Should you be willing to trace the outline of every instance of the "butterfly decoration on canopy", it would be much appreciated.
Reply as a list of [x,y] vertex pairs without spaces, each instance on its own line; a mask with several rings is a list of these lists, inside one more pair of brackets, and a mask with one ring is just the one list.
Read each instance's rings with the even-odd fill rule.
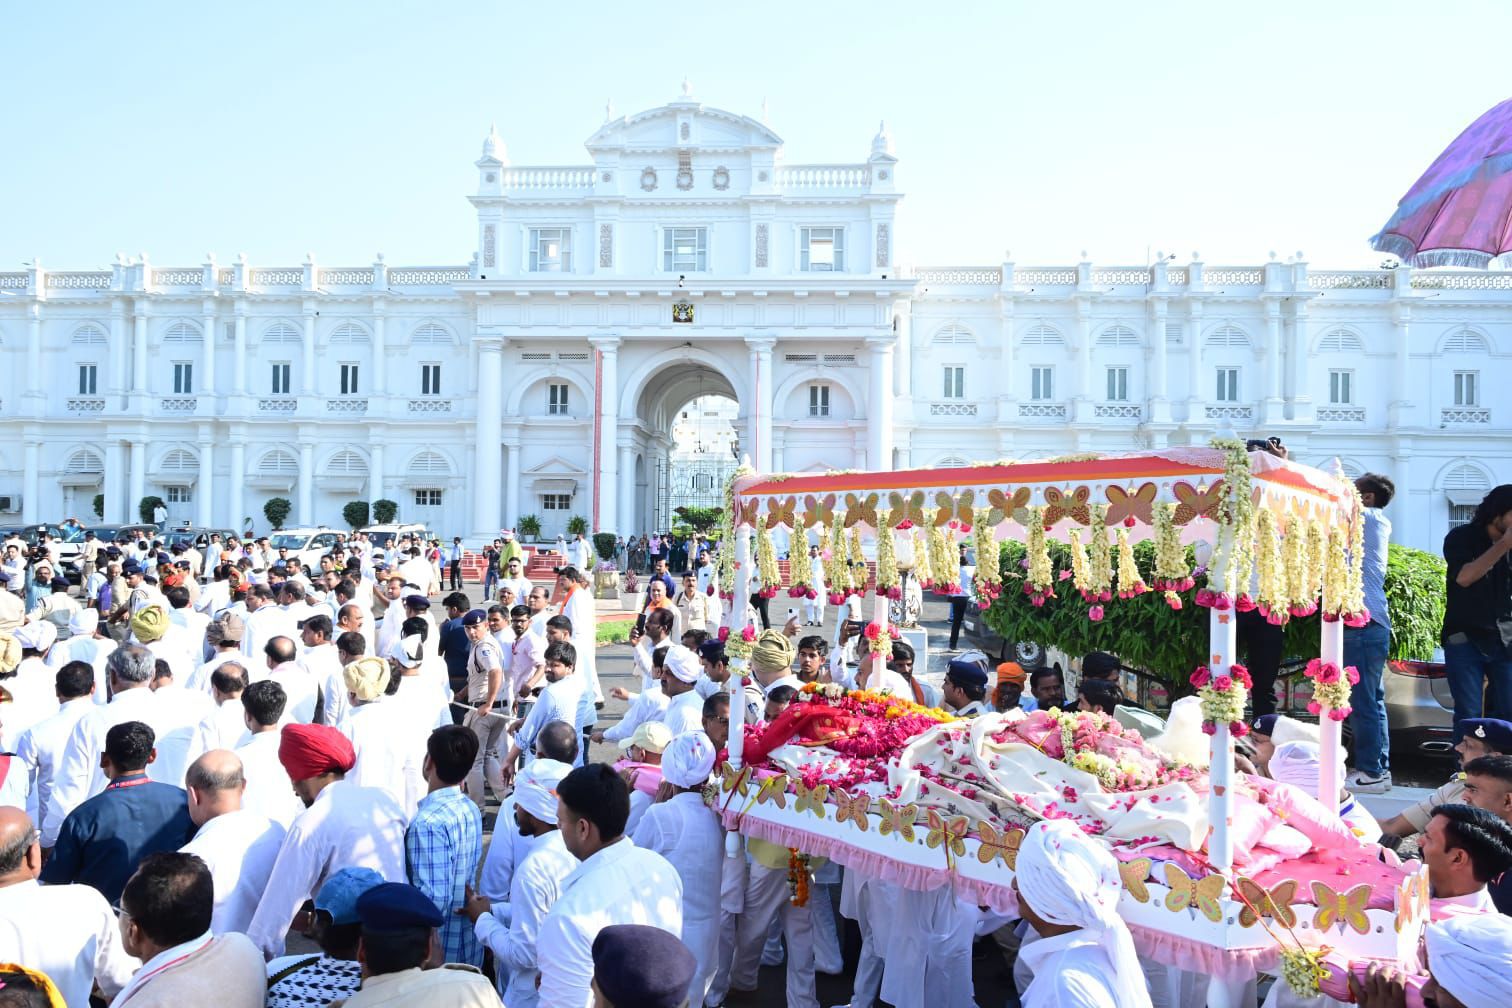
[[1138,903],[1148,903],[1151,896],[1146,883],[1150,873],[1153,862],[1150,858],[1140,857],[1127,862],[1118,862],[1118,868],[1122,885]]
[[1262,918],[1269,917],[1287,928],[1295,927],[1298,918],[1292,906],[1298,886],[1296,880],[1286,880],[1269,890],[1250,878],[1240,877],[1235,884],[1243,899],[1238,919],[1241,927],[1251,927]]
[[791,496],[771,500],[765,522],[768,530],[784,525],[790,528],[798,528],[795,516],[796,497]]
[[1322,882],[1314,881],[1311,887],[1318,910],[1314,920],[1314,927],[1320,932],[1328,930],[1336,922],[1350,927],[1360,934],[1369,934],[1370,924],[1365,912],[1372,888],[1366,884],[1359,885],[1342,894],[1338,893]]
[[819,784],[811,788],[806,785],[800,780],[795,780],[794,785],[796,795],[795,812],[812,811],[815,816],[821,819],[826,818],[825,804],[829,791],[829,784]]
[[969,822],[964,815],[945,820],[935,808],[926,809],[929,830],[926,836],[926,846],[932,849],[944,845],[948,853],[960,857],[966,854],[964,839],[969,829]]
[[836,501],[835,495],[831,494],[817,498],[812,495],[805,496],[804,505],[807,517],[811,525],[815,524],[830,525],[834,518],[834,505]]
[[723,781],[723,789],[727,792],[745,797],[749,795],[749,784],[754,770],[750,765],[743,766],[737,773],[727,761],[721,768],[721,773]]
[[1068,517],[1083,526],[1091,525],[1090,498],[1090,488],[1085,486],[1075,488],[1069,495],[1057,488],[1052,486],[1044,489],[1045,508],[1044,524],[1047,528]]
[[845,497],[846,508],[844,526],[849,528],[863,522],[874,528],[877,524],[877,516],[876,507],[879,498],[877,493],[867,494],[861,497],[848,493]]
[[1431,908],[1426,868],[1420,868],[1417,872],[1409,876],[1398,886],[1395,929],[1398,933],[1421,918],[1425,923]]
[[786,791],[789,781],[788,776],[782,772],[762,781],[757,796],[757,804],[772,802],[779,808],[786,808]]
[[925,521],[924,511],[925,497],[924,491],[915,491],[906,495],[895,492],[889,493],[888,504],[892,523],[895,527],[906,520],[918,525]]
[[980,843],[977,853],[978,860],[984,864],[989,864],[995,859],[999,859],[1010,869],[1016,869],[1016,861],[1020,847],[1025,836],[1025,831],[1016,827],[1000,833],[986,821],[978,824],[977,833]]
[[757,525],[760,501],[756,499],[741,501],[738,498],[735,502],[735,526],[747,525],[753,528]]
[[1173,521],[1175,525],[1184,525],[1199,517],[1203,517],[1216,520],[1222,502],[1224,483],[1221,479],[1213,483],[1206,491],[1201,491],[1185,482],[1176,482],[1172,489],[1178,501],[1174,514]]
[[987,497],[989,505],[1001,513],[1004,520],[1017,520],[1017,512],[1028,507],[1032,496],[1030,488],[1021,486],[1010,494],[1000,489],[993,489],[989,491]]
[[1106,493],[1109,505],[1105,524],[1111,526],[1120,524],[1131,518],[1147,525],[1153,524],[1153,507],[1158,491],[1156,484],[1152,482],[1147,482],[1131,494],[1117,486],[1107,486]]
[[852,796],[837,788],[833,793],[837,807],[836,820],[837,824],[844,824],[847,820],[853,821],[863,833],[869,829],[868,813],[870,805],[870,796],[864,793]]
[[915,837],[914,826],[917,820],[918,808],[916,804],[895,805],[886,798],[880,798],[881,820],[880,833],[884,836],[895,832],[903,839],[913,843]]
[[944,527],[954,519],[955,499],[948,493],[942,491],[937,493],[934,500],[936,512],[932,523],[937,527]]
[[1199,910],[1206,918],[1215,923],[1221,922],[1223,917],[1222,907],[1219,901],[1226,888],[1226,878],[1220,874],[1209,875],[1199,880],[1194,880],[1175,864],[1167,862],[1163,868],[1170,891],[1165,896],[1164,903],[1167,909],[1174,912],[1193,907]]

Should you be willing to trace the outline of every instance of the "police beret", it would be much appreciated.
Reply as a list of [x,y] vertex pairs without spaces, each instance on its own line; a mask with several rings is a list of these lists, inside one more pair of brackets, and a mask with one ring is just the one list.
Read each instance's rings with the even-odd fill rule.
[[373,887],[362,893],[356,900],[356,913],[364,929],[370,931],[400,931],[416,928],[438,928],[446,919],[433,902],[417,888],[405,883],[385,883]]
[[406,608],[424,610],[430,608],[431,603],[425,596],[417,594],[411,594],[404,597],[403,602]]
[[1462,721],[1464,734],[1471,736],[1499,754],[1512,754],[1512,721],[1490,718],[1473,718]]
[[678,937],[659,928],[645,925],[626,924],[608,926],[599,931],[593,942],[594,983],[610,1003],[641,1008],[674,1008],[685,1003],[696,964],[694,955]]
[[50,583],[50,588],[54,591],[67,591],[69,587],[69,583],[66,578],[60,577],[54,577]]
[[970,687],[985,688],[988,681],[987,671],[975,662],[956,659],[950,662],[947,669],[946,678],[963,687]]
[[129,560],[122,565],[122,574],[127,576],[140,574],[144,573],[144,567],[134,560]]
[[487,615],[486,611],[482,609],[472,609],[462,617],[462,624],[465,626],[474,626],[485,622]]

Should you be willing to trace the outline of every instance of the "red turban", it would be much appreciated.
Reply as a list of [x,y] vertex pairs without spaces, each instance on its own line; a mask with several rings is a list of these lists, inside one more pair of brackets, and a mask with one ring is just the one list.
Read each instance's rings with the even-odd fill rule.
[[282,729],[278,755],[291,780],[297,782],[327,773],[348,771],[355,765],[355,752],[349,739],[336,728],[323,725],[289,724]]

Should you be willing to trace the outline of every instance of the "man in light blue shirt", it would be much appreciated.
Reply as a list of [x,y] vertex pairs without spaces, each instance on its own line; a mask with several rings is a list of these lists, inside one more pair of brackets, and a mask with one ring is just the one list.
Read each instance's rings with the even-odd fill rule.
[[1354,742],[1354,771],[1348,776],[1347,787],[1353,792],[1386,793],[1392,786],[1389,759],[1389,738],[1384,693],[1384,674],[1391,641],[1390,619],[1384,589],[1391,525],[1382,510],[1394,496],[1394,483],[1385,475],[1366,473],[1354,481],[1363,505],[1363,593],[1370,620],[1365,626],[1343,628],[1343,660],[1346,667],[1353,666],[1359,673],[1359,682],[1351,688],[1351,726]]

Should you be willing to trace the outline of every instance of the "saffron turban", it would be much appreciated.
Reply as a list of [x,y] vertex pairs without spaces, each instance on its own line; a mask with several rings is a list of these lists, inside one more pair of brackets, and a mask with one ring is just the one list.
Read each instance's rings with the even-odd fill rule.
[[1021,665],[1015,662],[1003,662],[996,667],[996,681],[1000,685],[1006,682],[1022,686],[1026,681],[1026,674]]
[[149,605],[138,611],[130,620],[130,629],[135,638],[142,644],[152,643],[162,638],[168,628],[168,617],[166,611],[159,605]]
[[557,785],[573,769],[569,765],[551,759],[537,758],[516,776],[515,799],[519,807],[537,819],[549,824],[556,824],[558,820],[558,797],[556,791]]
[[691,649],[681,645],[674,645],[669,648],[664,660],[664,668],[684,684],[697,682],[702,670],[698,657]]
[[322,725],[289,724],[282,729],[278,756],[293,783],[327,773],[348,771],[355,765],[355,754],[352,744],[342,732],[333,727]]
[[343,668],[343,678],[346,689],[360,701],[366,702],[374,700],[383,695],[390,681],[391,673],[387,662],[377,657],[368,656],[355,660]]
[[1512,995],[1512,920],[1500,913],[1486,913],[1470,916],[1458,916],[1426,926],[1426,940],[1429,972],[1442,988],[1464,1005],[1486,1005],[1505,1004]]
[[14,631],[15,640],[24,648],[45,651],[55,643],[57,636],[57,628],[50,620],[42,619],[23,625]]
[[691,788],[700,787],[707,783],[714,766],[716,755],[716,748],[704,732],[695,730],[675,736],[662,753],[662,778],[677,787]]
[[[1151,1004],[1144,975],[1129,932],[1117,909],[1122,887],[1117,863],[1110,852],[1065,820],[1050,820],[1034,823],[1023,840],[1016,864],[1016,882],[1021,897],[1039,917],[1051,924],[1080,928],[1084,937],[1100,947],[1114,967],[1109,986],[1126,993],[1120,1008],[1150,1008]],[[1034,982],[1053,987],[1058,981],[1056,976],[1037,976]]]
[[754,671],[769,674],[785,672],[792,666],[795,656],[794,642],[787,635],[776,629],[768,629],[759,634],[753,647],[750,660]]

